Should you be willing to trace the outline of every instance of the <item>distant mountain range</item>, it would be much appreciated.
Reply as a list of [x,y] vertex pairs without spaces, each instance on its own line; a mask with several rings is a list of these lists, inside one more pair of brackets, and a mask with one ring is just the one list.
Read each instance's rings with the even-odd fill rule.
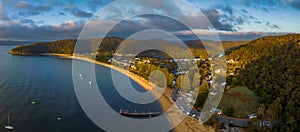
[[18,41],[6,40],[2,40],[1,42],[0,40],[0,45],[15,45],[26,44],[30,44],[36,42],[34,41]]

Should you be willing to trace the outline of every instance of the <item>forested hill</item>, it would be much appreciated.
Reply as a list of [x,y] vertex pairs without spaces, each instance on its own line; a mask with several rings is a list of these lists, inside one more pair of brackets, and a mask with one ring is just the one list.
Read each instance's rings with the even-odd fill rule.
[[[50,42],[39,42],[28,45],[20,45],[10,51],[11,54],[18,55],[38,55],[48,53],[54,53],[67,54],[71,54],[75,51],[74,50],[77,40],[73,39],[68,39],[70,40],[61,40]],[[100,51],[104,52],[109,51],[114,51],[120,44],[123,40],[124,39],[118,38],[106,38],[101,42],[103,43],[99,49],[99,52]],[[91,48],[98,49],[94,46],[98,43],[99,39],[87,39],[85,40],[80,40],[83,41],[88,41],[87,45],[87,48]]]
[[[223,47],[219,47],[219,46],[216,41],[202,40],[204,41],[196,40],[191,40],[193,41],[189,41],[185,42],[187,46],[191,49],[200,49],[205,48],[203,44],[204,42],[206,46],[208,46],[207,48],[222,50],[226,51],[227,50],[231,48],[238,47],[242,45],[244,45],[248,43],[249,42],[251,41],[223,41],[221,42]],[[224,49],[221,49],[222,48]]]
[[242,46],[228,53],[227,59],[231,59],[236,60],[238,66],[230,65],[228,66],[237,67],[242,67],[238,71],[237,77],[239,85],[244,85],[255,91],[255,93],[261,97],[261,102],[266,115],[270,119],[280,119],[285,126],[284,130],[289,131],[296,131],[300,129],[300,67],[300,34],[289,34],[291,35],[280,36],[266,37],[255,40],[244,46]]
[[[141,46],[150,48],[154,45],[157,49],[159,47],[167,51],[178,54],[179,56],[183,54],[188,50],[177,42],[166,41],[162,40],[125,40],[121,38],[113,37],[106,37],[108,38],[102,39],[102,43],[98,49],[97,45],[101,39],[90,39],[78,40],[81,41],[85,41],[84,49],[93,49],[99,52],[97,56],[98,60],[105,61],[112,56],[112,55],[117,49],[126,50],[130,52],[134,52],[132,50],[140,48]],[[72,54],[77,40],[73,40],[62,40],[51,42],[42,42],[34,43],[30,45],[20,45],[13,49],[12,49],[10,53],[16,55],[37,55],[49,53]],[[194,56],[195,57],[208,58],[206,51],[201,41],[197,40],[198,41],[191,41],[185,42],[187,47],[189,48]],[[240,42],[222,42],[225,49],[229,49],[229,48],[238,46],[247,43],[242,41]],[[204,41],[209,46],[205,48],[215,49],[212,51],[216,51],[216,54],[219,53],[221,47],[217,47],[217,43],[213,41]],[[125,49],[127,48],[123,46],[119,47],[122,42],[126,43],[131,45],[130,49]],[[160,54],[162,53],[157,53]]]

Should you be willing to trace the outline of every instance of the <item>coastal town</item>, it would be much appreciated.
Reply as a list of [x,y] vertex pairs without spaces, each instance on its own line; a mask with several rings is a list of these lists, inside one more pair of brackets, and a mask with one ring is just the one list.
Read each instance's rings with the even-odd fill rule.
[[[114,65],[127,69],[128,69],[132,72],[138,74],[140,69],[147,69],[147,65],[155,65],[162,69],[167,69],[175,63],[178,65],[190,64],[194,63],[198,65],[202,63],[203,64],[208,64],[214,59],[218,59],[226,57],[224,54],[218,54],[213,57],[205,59],[198,58],[190,59],[176,59],[168,58],[153,54],[151,57],[135,57],[131,54],[121,55],[123,54],[118,54],[108,60]],[[168,82],[168,87],[172,89],[172,93],[170,98],[178,107],[180,111],[183,115],[189,116],[195,120],[199,120],[201,113],[201,108],[195,108],[194,105],[196,102],[196,97],[193,95],[195,91],[192,90],[183,92],[180,86],[181,81],[185,74],[189,73],[188,68],[178,68],[170,67],[174,70],[169,70],[169,75],[165,75],[170,77],[171,82]],[[224,114],[222,106],[217,108],[212,108],[208,111],[213,114],[211,121],[215,124],[221,124],[220,130],[225,131],[235,131],[233,132],[245,131],[249,127],[253,127],[260,128],[267,127],[272,128],[278,121],[275,120],[271,121],[267,117],[258,119],[256,111],[252,113],[248,113],[244,118],[229,116],[226,113]],[[237,72],[242,66],[237,65],[239,62],[233,59],[228,59],[230,60],[226,60],[227,70],[226,67],[212,70],[211,66],[208,70],[211,72],[203,74],[203,73],[199,76],[203,76],[201,81],[201,85],[206,82],[210,88],[207,94],[211,96],[215,96],[229,90],[230,86],[226,82],[222,82],[218,85],[215,84],[215,81],[212,76],[216,75],[235,76]],[[122,59],[125,58],[133,58],[132,60],[128,59]],[[146,114],[143,111],[142,115]],[[220,88],[216,88],[217,85]],[[146,80],[148,79],[144,77]],[[143,68],[140,67],[143,66]]]

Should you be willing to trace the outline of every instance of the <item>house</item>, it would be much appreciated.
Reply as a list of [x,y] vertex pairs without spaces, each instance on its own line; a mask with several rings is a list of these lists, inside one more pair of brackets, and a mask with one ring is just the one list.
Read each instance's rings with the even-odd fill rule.
[[218,113],[216,114],[221,115],[222,114],[222,110],[221,109],[213,108],[209,111],[212,113]]
[[198,58],[195,58],[194,61],[200,61],[202,59]]
[[209,83],[211,85],[216,81],[214,80],[210,80]]
[[225,61],[228,63],[234,63],[236,62],[232,59]]
[[185,101],[187,103],[192,103],[193,101],[194,100],[190,97],[187,97]]
[[229,74],[232,76],[236,74],[237,73],[233,72]]
[[209,81],[213,78],[212,77],[211,75],[207,75],[206,80]]
[[209,91],[209,94],[214,96],[218,94],[219,93],[215,91],[211,91],[210,93]]
[[224,73],[227,71],[222,68],[220,69],[218,69],[213,72],[217,73],[215,74]]
[[176,81],[174,79],[173,81],[173,85],[175,86],[176,85]]
[[257,118],[257,115],[255,114],[250,114],[248,115],[249,119]]
[[144,60],[141,62],[146,63],[150,63],[150,60]]
[[222,57],[226,54],[222,53],[218,55],[218,57]]
[[226,84],[228,83],[225,82],[221,83],[222,88],[223,87],[227,85]]

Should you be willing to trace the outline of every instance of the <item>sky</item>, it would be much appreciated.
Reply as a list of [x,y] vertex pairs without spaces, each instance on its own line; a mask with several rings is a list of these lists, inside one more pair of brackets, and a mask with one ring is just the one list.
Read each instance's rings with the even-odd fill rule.
[[125,16],[129,13],[135,13],[147,10],[147,11],[154,10],[157,12],[169,15],[175,15],[183,19],[188,20],[191,25],[190,29],[185,28],[182,24],[161,16],[151,15],[139,16],[125,20],[112,30],[110,35],[117,37],[127,37],[138,31],[154,28],[163,30],[175,34],[179,37],[186,40],[195,39],[194,34],[208,36],[216,34],[223,40],[249,40],[264,36],[275,35],[279,35],[291,33],[300,33],[300,0],[187,0],[191,5],[195,7],[210,21],[211,25],[200,24],[203,16],[201,14],[189,13],[189,9],[184,8],[182,4],[175,3],[175,0],[126,0],[115,6],[108,12],[104,12],[100,14],[95,13],[113,3],[113,0],[27,0],[23,1],[15,0],[0,0],[0,40],[22,40],[49,41],[63,39],[72,39],[77,38],[85,24],[94,22],[99,28],[96,32],[103,32],[110,24]]

